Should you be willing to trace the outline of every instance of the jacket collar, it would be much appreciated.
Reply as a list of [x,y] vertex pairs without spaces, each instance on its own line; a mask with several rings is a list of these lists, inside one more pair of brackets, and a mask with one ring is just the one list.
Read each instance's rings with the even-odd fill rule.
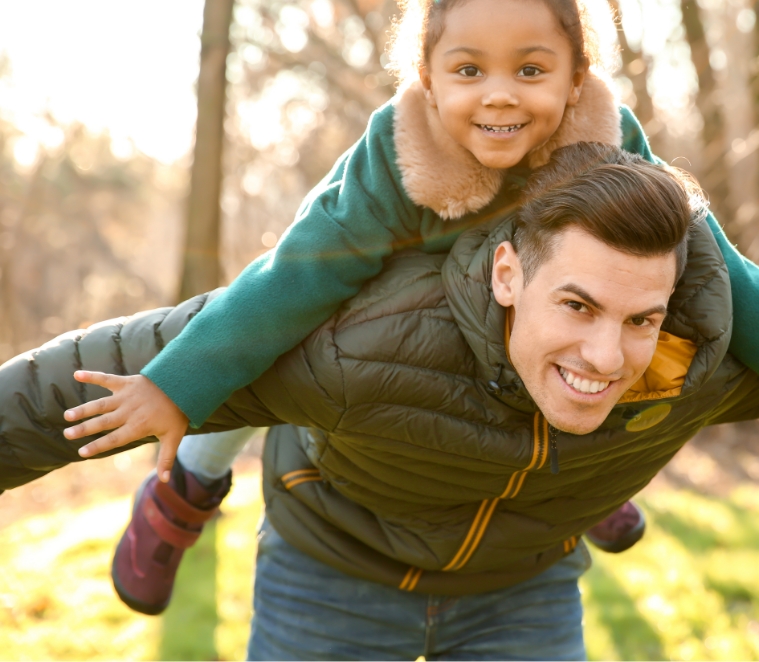
[[[675,397],[688,394],[700,388],[716,370],[727,352],[732,329],[732,301],[729,279],[722,255],[705,221],[695,227],[690,237],[687,267],[672,296],[652,364],[640,380],[620,400],[619,404]],[[501,243],[512,239],[515,215],[511,215],[492,231],[484,227],[478,227],[462,234],[452,249],[443,267],[443,279],[446,295],[454,317],[475,356],[478,376],[484,383],[497,382],[503,400],[522,411],[533,411],[536,407],[509,360],[506,345],[506,311],[495,301],[490,284],[495,249]]]
[[[399,90],[395,98],[394,137],[397,161],[405,190],[414,203],[431,209],[444,219],[457,219],[468,213],[483,209],[495,196],[510,171],[488,168],[479,163],[470,152],[454,141],[443,128],[436,110],[426,102],[423,89],[419,81]],[[580,100],[575,106],[567,108],[559,128],[549,141],[529,156],[529,167],[535,168],[546,163],[554,149],[581,141],[594,141],[620,146],[622,142],[621,118],[617,102],[608,81],[594,73],[589,73],[584,83]]]

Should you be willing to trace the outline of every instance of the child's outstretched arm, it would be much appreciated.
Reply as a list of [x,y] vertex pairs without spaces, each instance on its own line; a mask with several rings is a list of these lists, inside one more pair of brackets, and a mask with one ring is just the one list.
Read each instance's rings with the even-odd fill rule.
[[[726,236],[713,214],[708,213],[707,221],[725,260],[730,277],[733,305],[733,329],[729,349],[731,353],[753,371],[759,373],[759,344],[756,340],[756,331],[759,327],[759,267],[739,253]],[[622,107],[623,149],[639,154],[651,162],[662,162],[651,151],[647,138],[636,117],[628,107]]]
[[384,259],[397,249],[409,246],[419,237],[423,210],[408,199],[397,167],[393,131],[393,107],[389,104],[374,114],[363,137],[339,160],[335,167],[304,201],[296,218],[275,248],[252,262],[228,288],[205,309],[142,372],[184,412],[193,427],[197,427],[235,391],[254,381],[281,355],[293,348],[329,317],[345,301],[353,297],[365,282],[380,272]]
[[141,375],[121,376],[98,372],[78,371],[73,375],[78,382],[97,385],[111,391],[112,395],[66,410],[64,414],[65,421],[76,421],[86,418],[90,419],[63,431],[66,438],[73,440],[111,430],[111,432],[80,448],[79,455],[85,458],[125,445],[133,441],[152,436],[157,437],[160,443],[157,465],[157,474],[161,481],[168,482],[177,449],[187,429],[188,419],[160,389],[147,378]]

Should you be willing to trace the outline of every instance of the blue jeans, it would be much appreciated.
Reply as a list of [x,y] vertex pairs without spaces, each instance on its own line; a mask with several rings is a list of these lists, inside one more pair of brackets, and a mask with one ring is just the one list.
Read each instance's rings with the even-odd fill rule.
[[584,545],[538,576],[514,586],[486,593],[457,597],[408,593],[392,587],[349,576],[318,561],[292,547],[265,521],[261,530],[255,580],[254,609],[248,652],[248,660],[413,660],[422,655],[428,660],[572,660],[585,659],[582,625],[582,606],[577,580],[590,567],[590,558]]

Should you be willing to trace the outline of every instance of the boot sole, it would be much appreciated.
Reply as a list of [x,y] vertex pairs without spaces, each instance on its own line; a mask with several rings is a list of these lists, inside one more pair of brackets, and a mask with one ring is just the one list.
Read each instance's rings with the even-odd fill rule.
[[[152,616],[161,614],[168,606],[170,600],[158,605],[143,602],[133,597],[126,592],[120,584],[116,573],[115,562],[115,556],[112,564],[111,575],[114,588],[120,599],[129,607],[133,610],[143,614]],[[117,555],[122,543],[118,543],[116,555]]]

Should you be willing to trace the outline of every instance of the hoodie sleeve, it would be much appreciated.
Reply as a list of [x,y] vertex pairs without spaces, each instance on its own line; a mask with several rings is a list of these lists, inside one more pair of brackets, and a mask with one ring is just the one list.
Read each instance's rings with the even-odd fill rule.
[[[726,236],[713,214],[708,213],[707,221],[722,253],[729,272],[734,310],[733,328],[729,351],[754,372],[759,372],[759,343],[756,332],[759,327],[759,267],[739,253]],[[622,119],[623,149],[643,156],[646,160],[657,163],[664,162],[651,152],[647,137],[633,112],[624,105],[621,109]]]
[[232,393],[256,380],[279,356],[292,349],[358,291],[363,283],[381,271],[383,260],[401,245],[418,237],[421,211],[406,195],[397,166],[393,134],[394,107],[390,103],[373,114],[365,134],[338,162],[329,174],[305,199],[294,221],[275,248],[252,262],[225,291],[206,308],[143,371],[188,417],[193,427],[201,425]]

